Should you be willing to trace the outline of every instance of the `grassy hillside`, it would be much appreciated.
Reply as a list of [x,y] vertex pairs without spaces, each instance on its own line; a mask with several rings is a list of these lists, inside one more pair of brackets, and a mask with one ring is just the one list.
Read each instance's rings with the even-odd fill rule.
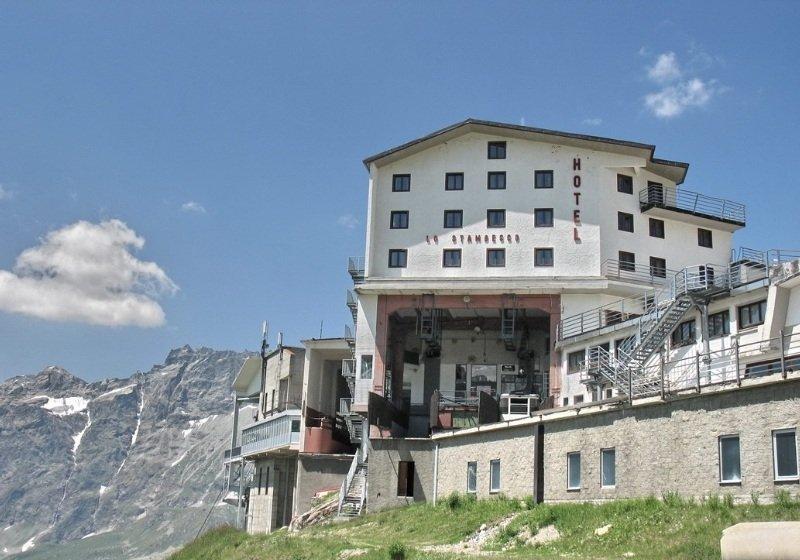
[[[530,501],[499,499],[480,501],[451,496],[436,506],[420,504],[365,516],[352,521],[309,528],[296,534],[288,534],[285,530],[269,535],[249,536],[228,527],[213,529],[172,556],[171,560],[267,559],[280,560],[359,558],[364,560],[389,559],[391,551],[404,552],[407,559],[439,559],[462,558],[469,554],[493,554],[505,558],[548,558],[568,556],[575,558],[720,558],[719,539],[724,528],[742,521],[800,520],[800,502],[783,493],[776,504],[759,505],[757,500],[750,504],[734,506],[729,498],[712,497],[700,503],[685,501],[672,494],[660,500],[654,498],[610,502],[602,505],[582,504],[535,505]],[[547,543],[533,543],[537,534],[556,538]],[[475,540],[486,539],[479,548],[475,546]],[[476,539],[475,535],[484,524],[483,534]]]

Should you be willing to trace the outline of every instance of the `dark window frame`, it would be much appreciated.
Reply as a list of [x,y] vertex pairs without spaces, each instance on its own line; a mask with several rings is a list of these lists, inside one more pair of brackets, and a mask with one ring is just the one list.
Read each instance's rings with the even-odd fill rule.
[[[506,250],[503,248],[488,248],[486,254],[486,266],[489,268],[504,268],[506,265]],[[502,264],[491,264],[490,254],[502,254]]]
[[[649,233],[650,237],[665,239],[665,221],[655,218],[649,218]],[[658,227],[653,227],[655,226],[660,226],[660,232]]]
[[[534,249],[534,267],[554,267],[554,247],[539,247]],[[549,263],[540,263],[540,255],[548,254],[546,253],[549,252]]]
[[[570,352],[567,355],[567,373],[570,374],[577,373],[581,371],[585,368],[586,360],[586,348]],[[573,358],[580,356],[580,360],[578,361]]]
[[[406,211],[391,211],[390,216],[390,229],[408,229],[409,225],[409,211],[405,210]],[[401,217],[405,215],[405,225],[395,225],[395,217]]]
[[405,461],[401,460],[398,463],[397,497],[414,497],[414,485],[415,465],[415,461]]
[[[462,264],[462,249],[443,249],[442,264],[443,268],[460,268]],[[447,255],[451,255],[456,253],[458,256],[458,264],[448,264]]]
[[[534,170],[534,189],[550,189],[554,188],[554,174],[553,170]],[[549,180],[543,180],[544,184],[540,186],[540,177],[545,178],[549,178]]]
[[[661,278],[666,278],[667,272],[666,259],[660,257],[650,256],[649,259],[650,271],[650,275],[654,277]],[[659,262],[653,262],[655,261],[661,261]]]
[[[731,434],[725,434],[718,436],[718,451],[719,473],[719,483],[722,485],[737,485],[741,484],[742,480],[741,449],[741,441],[739,433],[733,433]],[[723,442],[736,440],[737,452],[736,460],[735,462],[738,473],[738,477],[725,479],[724,474],[726,465],[724,461],[725,455],[723,452]]]
[[487,145],[487,159],[507,159],[507,141],[489,141]]
[[[393,174],[392,183],[392,192],[410,192],[411,188],[411,174]],[[408,185],[404,188],[398,188],[398,182],[402,182],[402,179],[407,179]]]
[[[617,174],[617,192],[625,194],[633,194],[633,177],[623,174]],[[629,181],[624,181],[627,179]]]
[[[703,228],[698,228],[697,232],[698,236],[698,246],[706,248],[713,248],[713,231]],[[706,233],[707,235],[707,245],[706,242]]]
[[[451,210],[444,210],[443,217],[443,227],[446,229],[454,229],[463,227],[463,210],[449,209]],[[448,225],[448,214],[457,215],[459,216],[458,225]]]
[[[487,209],[486,220],[487,228],[497,229],[506,228],[506,209]],[[502,213],[502,225],[492,225],[490,218],[491,213]]]
[[[737,316],[738,328],[741,330],[759,326],[763,324],[765,320],[767,309],[767,299],[762,300],[742,305],[737,307]],[[760,322],[753,322],[749,320],[752,319],[752,309],[758,307],[758,312],[760,316]],[[748,321],[745,326],[743,318],[743,312],[746,308],[748,315]]]
[[[726,309],[721,311],[708,315],[708,333],[709,339],[718,338],[729,335],[730,333],[730,309]],[[722,328],[722,332],[720,332],[715,328],[718,324]],[[717,318],[722,318],[718,322]]]
[[[390,268],[407,268],[408,253],[407,249],[389,249],[388,266]],[[392,264],[393,259],[392,258],[393,254],[399,255],[403,255],[402,264]]]
[[[636,258],[635,253],[626,251],[619,250],[618,253],[618,269],[621,271],[631,272],[635,272],[636,268]],[[633,258],[628,259],[627,256],[631,256]]]
[[[487,190],[506,190],[507,184],[507,175],[505,171],[488,171],[487,174]],[[492,186],[492,178],[499,178],[502,177],[502,186]]]
[[[454,172],[450,173],[445,173],[445,191],[460,191],[464,190],[464,172]],[[460,185],[451,187],[450,182],[450,178],[456,179],[460,179]],[[457,184],[459,181],[456,181]]]
[[[545,227],[550,228],[554,227],[554,208],[534,208],[534,227]],[[549,220],[542,222],[539,219],[539,213],[544,213],[544,216],[549,216]]]
[[[620,231],[634,233],[634,218],[633,214],[624,212],[618,211],[618,230]],[[628,222],[630,229],[624,227]]]
[[679,323],[670,335],[670,348],[677,348],[696,344],[697,340],[696,331],[696,323],[695,318]]

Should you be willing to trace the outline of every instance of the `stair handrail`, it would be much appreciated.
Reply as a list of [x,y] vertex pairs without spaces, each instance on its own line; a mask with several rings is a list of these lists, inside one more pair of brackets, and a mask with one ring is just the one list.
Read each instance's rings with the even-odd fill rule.
[[359,463],[359,453],[358,450],[354,456],[347,474],[341,485],[339,497],[338,509],[337,514],[340,515],[341,513],[344,500],[352,482]]

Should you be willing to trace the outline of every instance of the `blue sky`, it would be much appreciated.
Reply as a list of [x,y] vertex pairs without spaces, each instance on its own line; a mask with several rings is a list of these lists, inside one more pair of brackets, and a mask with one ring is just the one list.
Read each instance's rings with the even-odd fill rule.
[[[348,319],[346,256],[363,253],[367,176],[362,158],[469,116],[655,143],[658,157],[691,162],[685,187],[747,203],[749,226],[735,237],[737,244],[758,247],[800,247],[795,230],[798,212],[795,175],[800,103],[800,3],[515,3],[155,3],[3,3],[0,25],[0,334],[0,379],[58,363],[87,379],[127,375],[161,361],[169,348],[185,344],[235,349],[257,348],[264,318],[291,341],[318,335],[323,320],[325,336],[339,335]],[[76,270],[77,283],[40,295],[35,280],[19,278],[77,253],[91,260],[81,239],[114,239],[99,265]],[[94,319],[81,297],[95,297],[111,274],[150,307]],[[116,300],[113,309],[132,308]]]

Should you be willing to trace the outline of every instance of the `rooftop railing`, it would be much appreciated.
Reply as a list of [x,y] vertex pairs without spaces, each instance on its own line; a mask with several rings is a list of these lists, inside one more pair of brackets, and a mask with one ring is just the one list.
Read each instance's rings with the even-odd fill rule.
[[301,411],[296,409],[290,409],[271,416],[244,429],[242,433],[241,455],[246,457],[252,455],[299,443],[300,437]]
[[676,187],[657,185],[650,185],[639,192],[640,207],[644,211],[654,207],[677,211],[711,219],[723,221],[738,225],[745,225],[746,219],[746,210],[743,204],[724,199],[709,196]]
[[353,280],[354,283],[359,283],[363,282],[365,275],[365,258],[360,256],[355,257],[349,257],[348,262],[348,272]]

